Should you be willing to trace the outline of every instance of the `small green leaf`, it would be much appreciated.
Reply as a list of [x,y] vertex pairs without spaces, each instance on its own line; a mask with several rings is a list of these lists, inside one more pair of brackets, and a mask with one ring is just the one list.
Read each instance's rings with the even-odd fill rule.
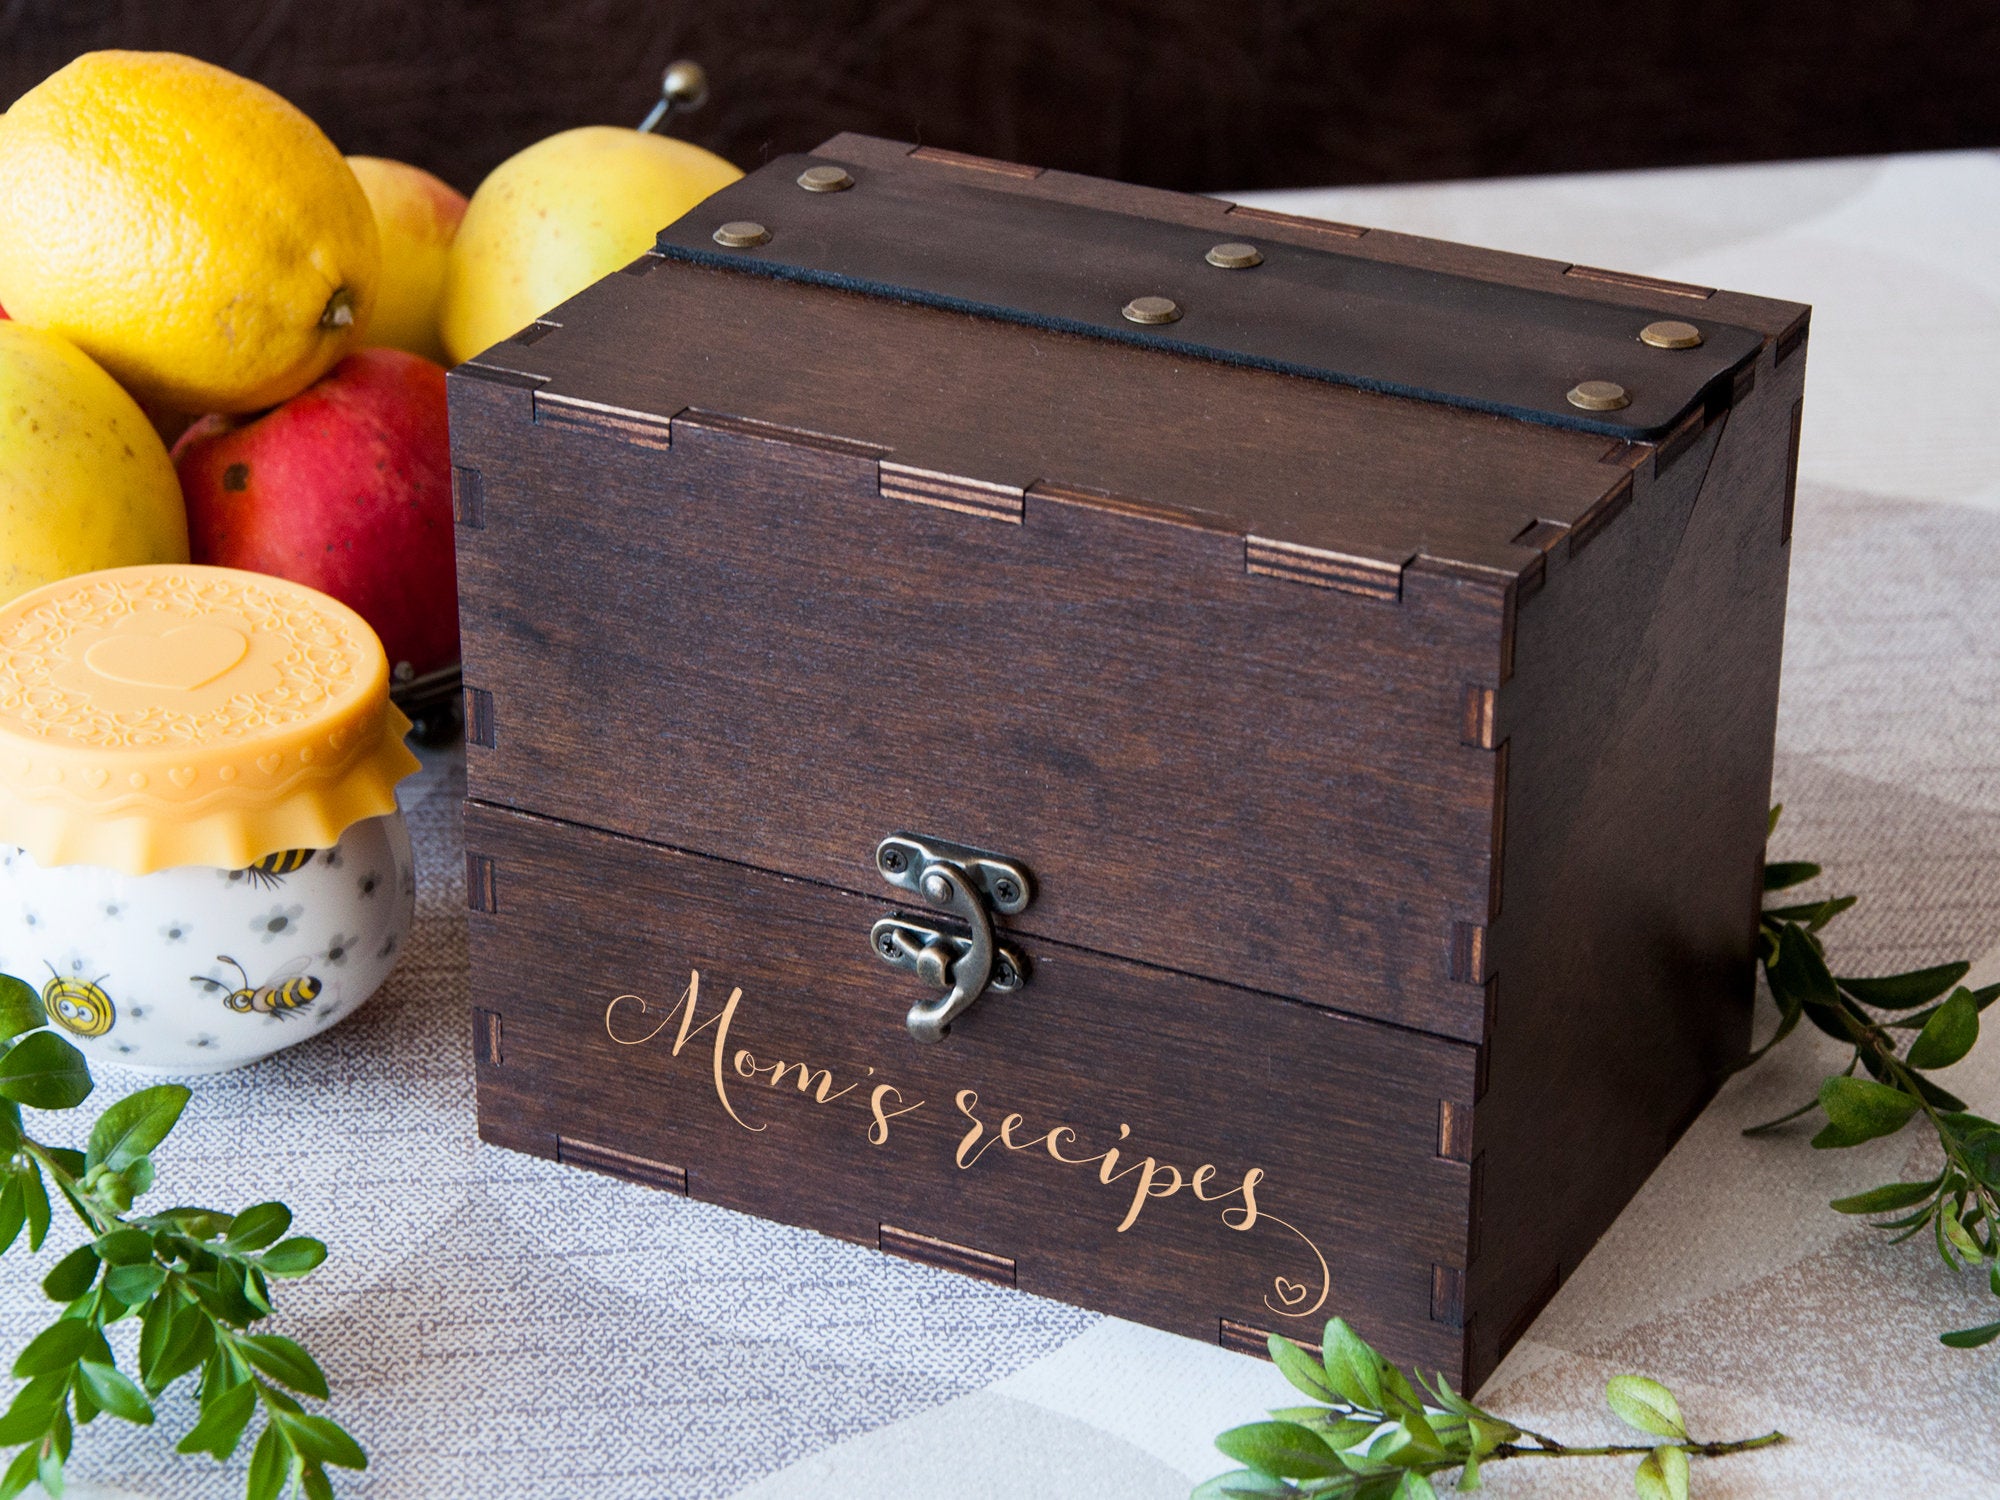
[[0,1186],[0,1253],[10,1248],[26,1222],[27,1205],[20,1172],[7,1174],[4,1186]]
[[1686,1453],[1678,1448],[1661,1445],[1640,1461],[1635,1476],[1635,1488],[1642,1500],[1689,1500],[1689,1465]]
[[1217,1437],[1214,1444],[1227,1456],[1266,1476],[1306,1479],[1329,1477],[1347,1472],[1335,1451],[1321,1437],[1297,1423],[1265,1420],[1230,1429]]
[[46,1025],[47,1017],[43,1004],[34,988],[16,977],[0,974],[0,1040],[8,1039]]
[[39,1439],[47,1430],[57,1408],[64,1399],[67,1391],[67,1372],[58,1371],[36,1377],[21,1388],[0,1420],[0,1446],[10,1446]]
[[196,1307],[183,1307],[173,1315],[157,1358],[143,1364],[144,1378],[149,1387],[157,1391],[202,1365],[215,1350],[214,1325],[202,1310]]
[[1659,1382],[1638,1375],[1621,1375],[1610,1378],[1606,1388],[1606,1399],[1614,1414],[1629,1425],[1652,1435],[1684,1440],[1687,1434],[1678,1404],[1671,1392]]
[[1786,889],[1802,884],[1819,876],[1822,872],[1821,866],[1808,862],[1788,861],[1784,862],[1767,862],[1763,868],[1763,890],[1770,891]]
[[1873,978],[1840,977],[1837,981],[1841,989],[1863,1003],[1875,1008],[1897,1010],[1913,1008],[1936,998],[1952,988],[1970,969],[1969,962],[1959,961],[1921,970]]
[[79,1380],[101,1408],[126,1421],[141,1425],[150,1425],[154,1419],[153,1409],[138,1386],[111,1364],[86,1359],[78,1364]]
[[104,1290],[127,1309],[138,1306],[154,1295],[164,1283],[167,1274],[165,1268],[153,1263],[140,1265],[124,1265],[111,1268],[104,1277]]
[[42,1284],[45,1295],[56,1302],[68,1303],[83,1295],[95,1282],[100,1263],[99,1258],[90,1245],[82,1245],[58,1262],[46,1275]]
[[1906,1060],[1909,1066],[1927,1070],[1947,1067],[1961,1060],[1976,1042],[1979,1030],[1978,1009],[1971,991],[1960,987],[1936,1008],[1908,1050]]
[[1838,987],[1814,941],[1799,927],[1787,925],[1780,931],[1778,959],[1766,971],[1774,996],[1791,996],[1804,1005],[1829,1009],[1838,1005]]
[[92,1092],[91,1076],[82,1054],[65,1039],[51,1031],[34,1031],[0,1057],[0,1096],[44,1110],[69,1109],[78,1105]]
[[20,1379],[63,1370],[85,1358],[94,1358],[109,1364],[111,1356],[101,1332],[90,1322],[77,1318],[62,1318],[31,1340],[14,1362],[11,1372]]
[[238,1342],[252,1364],[266,1375],[295,1390],[320,1399],[327,1398],[328,1388],[324,1375],[310,1354],[290,1338],[277,1334],[246,1335]]
[[1793,921],[1805,923],[1809,930],[1819,930],[1835,917],[1857,904],[1859,898],[1851,895],[1818,901],[1764,909],[1761,916],[1770,921]]
[[323,1469],[316,1466],[308,1466],[302,1476],[303,1490],[307,1500],[334,1500],[334,1494],[330,1482]]
[[310,1461],[361,1471],[367,1467],[367,1458],[359,1444],[331,1419],[312,1414],[285,1416],[283,1421],[298,1451]]
[[203,1401],[199,1422],[176,1444],[176,1451],[186,1454],[205,1452],[225,1462],[234,1451],[256,1407],[255,1388],[246,1383],[221,1392]]
[[292,1221],[291,1211],[282,1203],[268,1202],[254,1205],[238,1214],[230,1221],[224,1243],[227,1248],[239,1251],[255,1251],[270,1245],[282,1236]]
[[283,1240],[262,1254],[258,1262],[268,1274],[290,1278],[303,1276],[315,1269],[326,1259],[327,1249],[323,1242],[309,1237],[299,1236]]
[[1406,1470],[1393,1493],[1393,1500],[1438,1500],[1435,1489],[1426,1476],[1415,1470]]
[[86,1158],[86,1169],[102,1165],[113,1171],[122,1171],[136,1160],[149,1155],[174,1128],[191,1094],[181,1085],[159,1085],[135,1092],[111,1105],[98,1120],[91,1133]]
[[1940,1335],[1940,1342],[1950,1347],[1964,1349],[1980,1347],[2000,1336],[2000,1321],[1974,1327],[1950,1332]]
[[38,1250],[46,1237],[51,1221],[51,1206],[39,1165],[30,1159],[16,1176],[23,1189],[30,1250]]
[[1346,1402],[1370,1411],[1383,1411],[1382,1360],[1353,1330],[1343,1319],[1336,1317],[1326,1324],[1323,1337],[1323,1360],[1329,1382]]
[[246,1483],[245,1500],[277,1500],[289,1476],[291,1454],[277,1423],[268,1423],[253,1450]]
[[0,1500],[15,1500],[36,1478],[38,1443],[23,1448],[15,1457],[0,1480]]
[[1815,1148],[1848,1147],[1901,1130],[1919,1108],[1919,1101],[1911,1095],[1869,1079],[1839,1076],[1826,1079],[1820,1090],[1820,1103],[1830,1121],[1810,1142]]
[[76,1425],[86,1425],[95,1419],[101,1409],[92,1396],[90,1390],[78,1379],[71,1389],[70,1404]]
[[1299,1493],[1281,1480],[1259,1475],[1247,1469],[1241,1469],[1213,1477],[1195,1488],[1189,1500],[1264,1500],[1292,1496]]
[[96,1251],[102,1259],[114,1265],[131,1265],[152,1262],[155,1256],[152,1236],[139,1228],[123,1227],[104,1234],[96,1242]]
[[[1278,1369],[1293,1386],[1308,1397],[1330,1404],[1339,1399],[1331,1387],[1322,1364],[1290,1340],[1276,1334],[1268,1336],[1268,1350]],[[270,1254],[266,1254],[265,1263],[269,1267]]]
[[178,1294],[153,1299],[144,1310],[139,1348],[139,1369],[148,1387],[156,1392],[160,1387],[153,1377],[153,1370],[165,1350],[172,1331],[174,1316],[179,1307]]
[[1940,1229],[1945,1238],[1970,1261],[1982,1259],[1983,1251],[1964,1226],[1958,1208],[1950,1201],[1942,1205],[1940,1213]]
[[150,1157],[140,1157],[119,1173],[128,1190],[128,1200],[137,1198],[150,1190],[155,1178],[155,1167]]
[[1939,1177],[1925,1182],[1900,1182],[1883,1185],[1863,1193],[1835,1200],[1829,1205],[1836,1211],[1847,1214],[1869,1214],[1893,1212],[1928,1202],[1938,1191],[1943,1178]]

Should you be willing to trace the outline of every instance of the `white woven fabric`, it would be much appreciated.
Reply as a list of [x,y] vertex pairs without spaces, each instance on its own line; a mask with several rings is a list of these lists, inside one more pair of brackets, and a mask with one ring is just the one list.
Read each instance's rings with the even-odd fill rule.
[[[392,986],[352,1020],[263,1065],[205,1082],[160,1163],[168,1195],[230,1207],[282,1195],[334,1254],[309,1282],[283,1288],[278,1325],[320,1354],[335,1385],[334,1407],[370,1450],[374,1466],[339,1487],[349,1496],[631,1500],[1082,1496],[1171,1500],[1220,1467],[1210,1436],[1288,1398],[1269,1365],[708,1207],[486,1147],[474,1141],[455,760],[443,757],[409,791],[422,880],[418,932]],[[1992,598],[2000,560],[2000,423],[1993,419],[2000,317],[2000,156],[1978,154],[1261,197],[1262,204],[1815,302],[1776,792],[1791,806],[1777,852],[1825,859],[1865,903],[1835,930],[1839,958],[1878,969],[1977,954],[1983,979],[2000,978],[2000,675]],[[2000,1353],[1942,1350],[1935,1329],[1993,1316],[1991,1301],[1920,1248],[1888,1246],[1824,1205],[1923,1158],[1916,1136],[1816,1154],[1797,1137],[1745,1142],[1737,1131],[1809,1095],[1832,1049],[1806,1037],[1723,1092],[1485,1388],[1490,1403],[1576,1440],[1611,1439],[1601,1380],[1629,1368],[1669,1381],[1701,1434],[1745,1435],[1779,1425],[1798,1440],[1783,1449],[1696,1467],[1704,1497],[1998,1493]],[[170,1453],[193,1416],[181,1400],[149,1431],[101,1420],[78,1438],[72,1494],[190,1500],[240,1494],[242,1472]],[[1495,1465],[1487,1480],[1495,1496],[1629,1495],[1625,1464]],[[48,1312],[34,1282],[72,1237],[39,1256],[0,1259],[0,1344],[16,1348]],[[1979,1107],[2000,1108],[2000,1039],[1947,1080]]]

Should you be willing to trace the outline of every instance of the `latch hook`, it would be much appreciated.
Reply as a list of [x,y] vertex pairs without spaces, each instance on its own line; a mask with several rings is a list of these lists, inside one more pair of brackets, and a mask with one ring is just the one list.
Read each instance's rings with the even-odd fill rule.
[[876,849],[877,870],[894,886],[912,892],[966,924],[968,934],[941,931],[897,913],[879,920],[871,930],[871,943],[880,958],[947,992],[913,1003],[905,1022],[912,1036],[927,1043],[942,1040],[951,1022],[988,988],[1011,992],[1026,982],[1026,962],[1018,950],[995,934],[988,908],[1012,915],[1026,907],[1033,891],[1026,870],[1013,861],[949,843],[898,833],[883,840]]

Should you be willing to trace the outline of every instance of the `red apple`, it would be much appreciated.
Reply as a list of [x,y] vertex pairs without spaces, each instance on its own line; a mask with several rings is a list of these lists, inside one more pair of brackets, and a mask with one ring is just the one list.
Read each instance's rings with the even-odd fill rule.
[[348,355],[314,385],[277,407],[253,417],[207,416],[191,426],[172,451],[187,503],[193,561],[278,575],[320,589],[356,609],[381,635],[393,671],[421,674],[458,661],[457,612],[445,375],[438,364],[392,348],[367,348]]

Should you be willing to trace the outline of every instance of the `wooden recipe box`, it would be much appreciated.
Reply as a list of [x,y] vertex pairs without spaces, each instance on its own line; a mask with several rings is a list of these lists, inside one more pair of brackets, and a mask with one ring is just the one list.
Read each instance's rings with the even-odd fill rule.
[[1345,1315],[1391,1356],[1479,1385],[1746,1051],[1807,328],[1804,307],[845,136],[772,163],[693,210],[648,254],[451,375],[469,752],[466,818],[480,1130],[483,1138],[1239,1348]]

